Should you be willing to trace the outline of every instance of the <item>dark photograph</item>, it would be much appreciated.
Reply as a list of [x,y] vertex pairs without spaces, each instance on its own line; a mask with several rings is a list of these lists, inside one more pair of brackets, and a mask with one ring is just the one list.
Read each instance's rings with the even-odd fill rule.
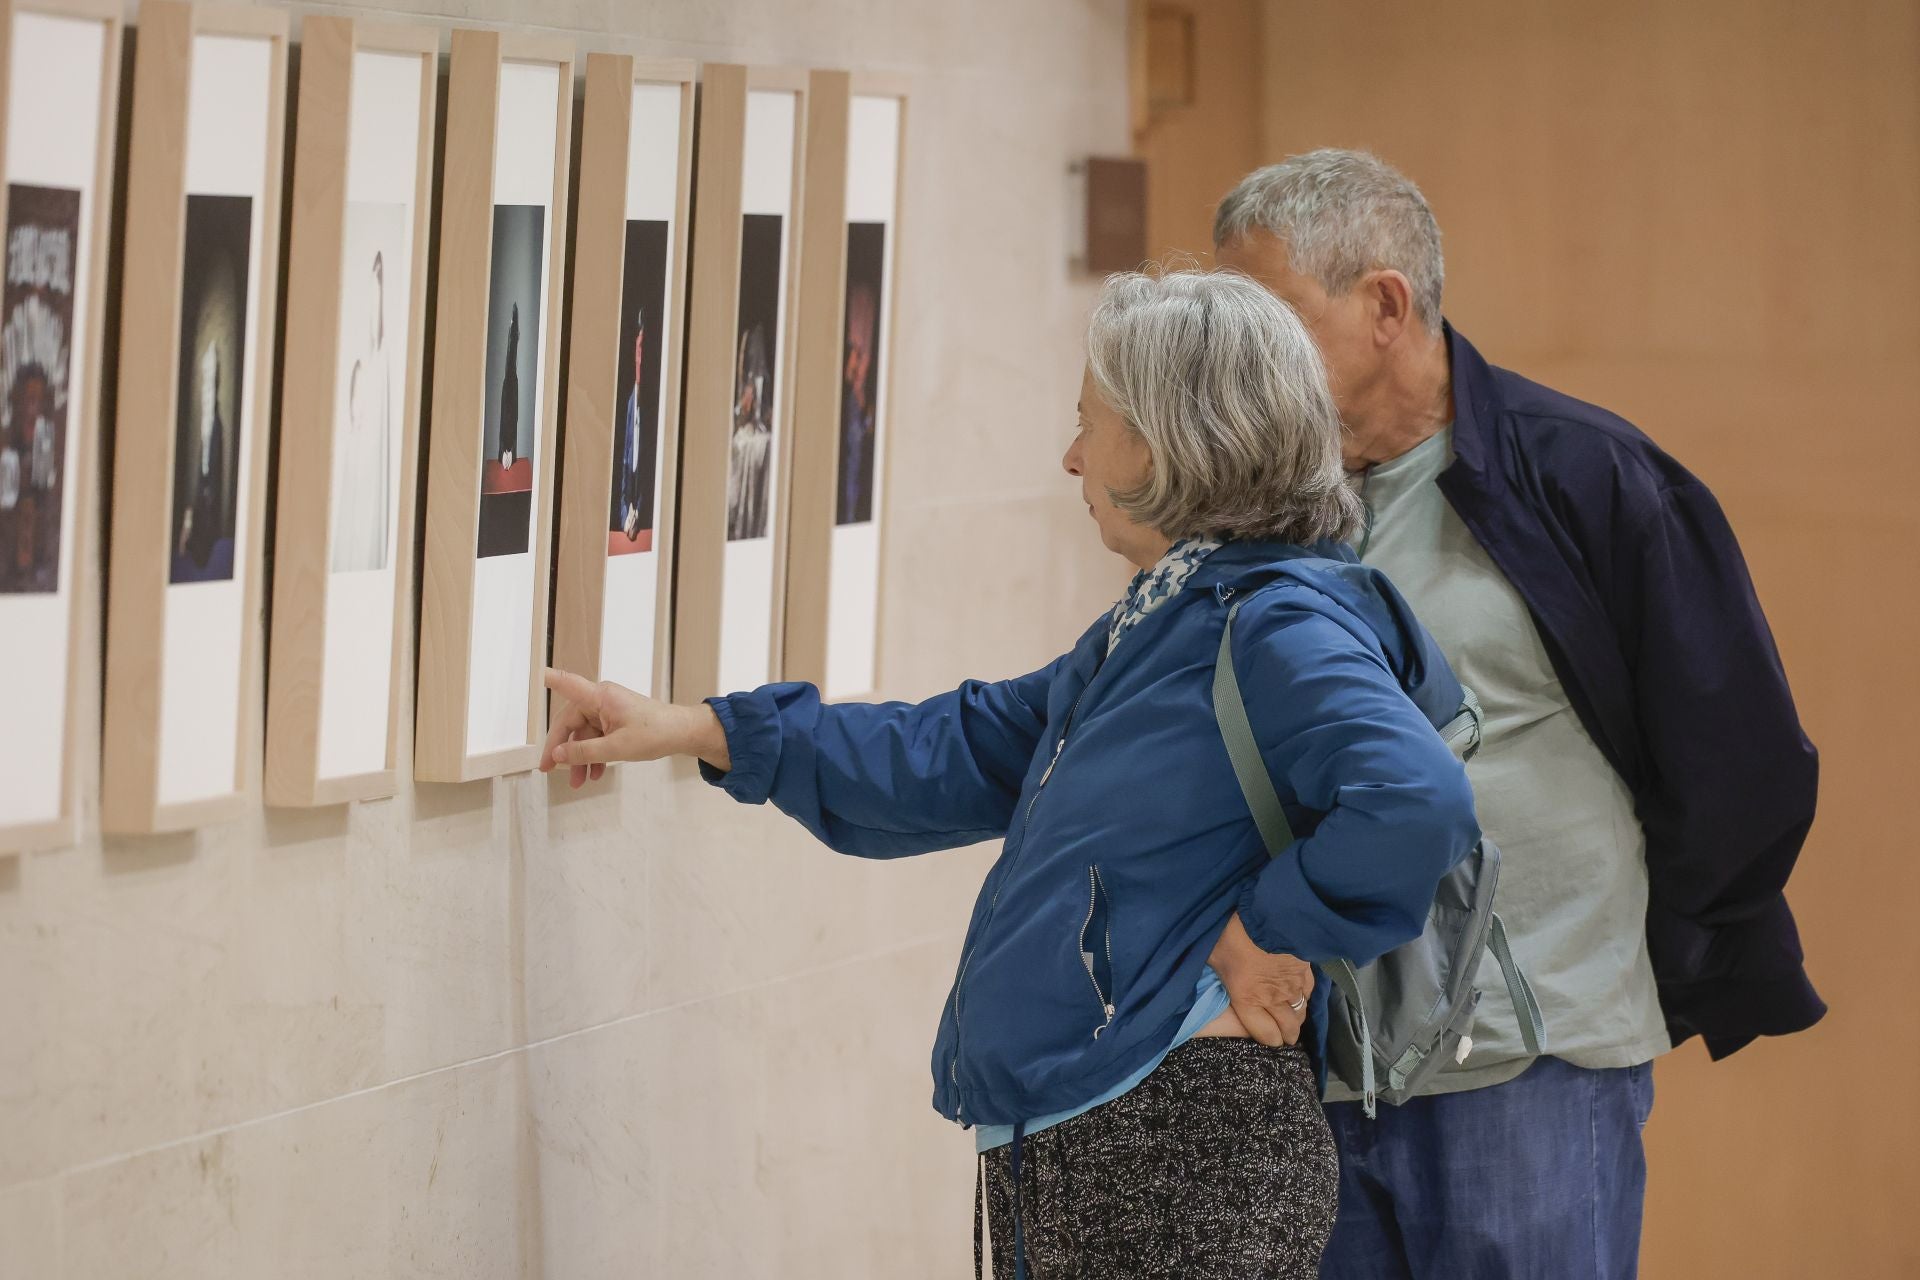
[[533,451],[537,418],[537,376],[541,339],[541,283],[546,209],[539,205],[495,205],[494,211],[487,324],[483,449],[477,557],[523,554],[530,549],[534,483]]
[[779,215],[747,214],[743,219],[735,385],[727,491],[727,537],[730,542],[768,536],[777,353],[782,219]]
[[0,357],[0,593],[50,593],[58,589],[68,421],[70,358],[80,199],[79,191],[14,184],[8,190],[4,288],[0,300],[4,315],[4,350]]
[[849,223],[845,304],[846,329],[842,365],[842,401],[839,445],[836,525],[868,524],[873,518],[873,509],[883,286],[886,226],[882,223],[858,222]]
[[607,551],[611,556],[652,550],[656,507],[658,450],[669,223],[657,220],[631,220],[626,223],[609,525]]
[[250,258],[252,199],[246,196],[196,195],[187,196],[177,394],[170,582],[181,583],[230,580],[234,573],[240,428],[246,393],[245,336]]

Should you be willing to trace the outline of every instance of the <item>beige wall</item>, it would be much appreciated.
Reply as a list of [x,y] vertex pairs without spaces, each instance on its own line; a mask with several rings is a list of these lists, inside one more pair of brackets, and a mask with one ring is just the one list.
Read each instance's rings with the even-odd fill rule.
[[1644,1272],[1648,1277],[1909,1277],[1920,1273],[1920,1098],[1903,1074],[1920,1053],[1914,994],[1920,975],[1920,873],[1907,818],[1920,716],[1920,673],[1909,652],[1920,615],[1920,413],[1920,11],[1907,0],[1840,0],[1818,5],[1711,0],[1592,3],[1267,0],[1264,160],[1323,144],[1372,147],[1423,183],[1446,236],[1448,314],[1492,360],[1628,415],[1715,487],[1741,536],[1823,766],[1820,818],[1791,888],[1812,975],[1833,1009],[1820,1028],[1710,1064],[1696,1041],[1661,1064],[1649,1145],[1652,1168]]
[[[1260,159],[1261,117],[1257,108],[1262,66],[1261,0],[1196,0],[1182,5],[1192,16],[1193,103],[1153,112],[1136,138],[1135,153],[1149,165],[1148,236],[1150,254],[1157,259],[1186,258],[1211,266],[1211,217],[1220,198]],[[1140,23],[1146,5],[1136,0],[1134,22]]]
[[[538,777],[419,789],[350,811],[264,814],[185,838],[113,841],[0,862],[0,1277],[319,1277],[970,1276],[971,1142],[928,1108],[927,1051],[986,851],[879,866],[834,858],[771,810],[746,810],[659,767],[631,767],[611,794],[571,800]],[[1118,583],[1056,462],[1069,434],[1090,285],[1069,278],[1065,173],[1070,158],[1127,146],[1122,0],[1065,4],[707,0],[425,0],[432,20],[536,21],[593,45],[672,55],[903,71],[913,83],[901,237],[884,683],[905,695],[1038,666],[1069,644]]]

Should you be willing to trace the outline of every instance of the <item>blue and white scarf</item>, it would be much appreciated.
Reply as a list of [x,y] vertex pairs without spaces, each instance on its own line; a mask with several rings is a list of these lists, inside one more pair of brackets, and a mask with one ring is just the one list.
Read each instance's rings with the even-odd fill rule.
[[1114,606],[1110,616],[1108,655],[1112,653],[1119,642],[1140,620],[1177,594],[1206,557],[1223,545],[1219,539],[1187,538],[1175,542],[1152,568],[1139,571],[1132,580],[1125,595]]

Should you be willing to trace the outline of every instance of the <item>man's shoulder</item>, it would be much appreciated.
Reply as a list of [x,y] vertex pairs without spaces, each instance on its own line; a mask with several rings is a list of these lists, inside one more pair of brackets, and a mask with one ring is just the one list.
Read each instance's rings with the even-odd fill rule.
[[1653,495],[1679,485],[1698,483],[1691,473],[1634,423],[1607,409],[1551,388],[1513,371],[1488,364],[1498,394],[1500,423],[1537,475],[1558,487],[1585,487],[1605,477],[1615,489],[1640,490]]

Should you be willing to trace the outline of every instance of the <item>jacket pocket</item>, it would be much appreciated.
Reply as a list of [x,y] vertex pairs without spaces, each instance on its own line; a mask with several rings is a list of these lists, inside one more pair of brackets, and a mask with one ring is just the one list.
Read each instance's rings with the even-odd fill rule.
[[1079,940],[1079,949],[1082,962],[1101,1011],[1101,1021],[1092,1029],[1095,1040],[1112,1022],[1115,1015],[1112,954],[1112,916],[1111,905],[1097,864],[1088,866],[1088,905]]

